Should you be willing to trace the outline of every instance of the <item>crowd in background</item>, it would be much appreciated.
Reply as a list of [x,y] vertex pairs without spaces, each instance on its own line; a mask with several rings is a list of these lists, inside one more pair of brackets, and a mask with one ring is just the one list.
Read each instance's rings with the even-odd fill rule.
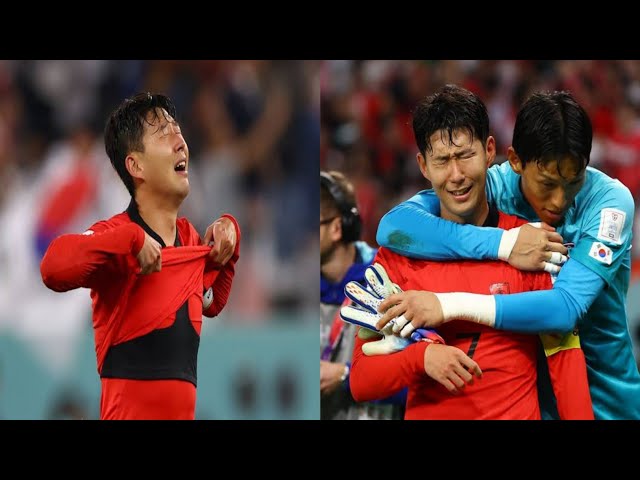
[[[490,120],[490,133],[496,138],[498,155],[495,162],[503,162],[511,142],[516,113],[531,93],[543,90],[569,90],[586,110],[592,121],[594,134],[590,165],[618,179],[628,187],[636,200],[632,276],[640,280],[640,140],[640,61],[592,60],[442,60],[426,61],[380,60],[357,61],[335,60],[322,62],[320,74],[321,104],[321,135],[320,160],[322,169],[343,171],[355,183],[360,211],[364,224],[363,239],[374,246],[378,219],[391,208],[429,185],[420,173],[415,160],[417,151],[411,123],[412,110],[421,99],[448,83],[458,84],[478,94],[487,106]],[[634,339],[640,347],[640,304],[631,324]],[[635,297],[630,294],[629,301],[633,302]]]

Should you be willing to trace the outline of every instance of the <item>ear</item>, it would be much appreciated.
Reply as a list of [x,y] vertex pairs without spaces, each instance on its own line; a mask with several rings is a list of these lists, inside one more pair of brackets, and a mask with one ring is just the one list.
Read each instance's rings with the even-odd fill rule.
[[143,174],[144,170],[141,163],[135,154],[130,154],[125,159],[125,166],[128,172],[131,176],[133,178],[143,179]]
[[494,162],[496,155],[496,144],[495,139],[492,135],[487,138],[486,145],[487,167],[492,166],[490,165]]
[[522,175],[523,171],[523,166],[521,161],[519,157],[511,145],[507,151],[507,158],[514,172],[519,175]]
[[426,163],[426,159],[424,157],[420,152],[416,156],[416,160],[418,164],[420,170],[422,174],[427,180],[431,181],[429,172],[428,171]]
[[331,241],[337,242],[342,239],[342,218],[343,217],[339,216],[331,222],[329,226],[329,233]]

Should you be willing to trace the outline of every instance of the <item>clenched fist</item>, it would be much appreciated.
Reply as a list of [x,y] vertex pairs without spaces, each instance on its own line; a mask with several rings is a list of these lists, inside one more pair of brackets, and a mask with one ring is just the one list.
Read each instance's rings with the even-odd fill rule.
[[232,221],[226,217],[221,217],[208,227],[205,234],[204,241],[205,245],[211,245],[212,247],[209,256],[215,262],[221,265],[225,265],[232,256],[236,245],[237,239],[235,227]]
[[148,234],[145,231],[145,240],[142,248],[136,257],[140,268],[140,274],[148,274],[161,271],[161,265],[162,261],[160,244]]

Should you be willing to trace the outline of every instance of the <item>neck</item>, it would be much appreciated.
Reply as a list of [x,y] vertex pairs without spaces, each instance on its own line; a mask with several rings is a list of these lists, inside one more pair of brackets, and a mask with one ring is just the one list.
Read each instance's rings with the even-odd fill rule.
[[349,269],[354,262],[356,255],[356,248],[354,243],[345,244],[340,243],[335,249],[329,259],[321,265],[321,274],[328,280],[333,283],[336,283],[343,279]]
[[161,199],[156,196],[151,195],[143,191],[137,191],[135,199],[137,204],[140,215],[150,228],[156,232],[163,240],[166,246],[173,246],[175,242],[176,232],[176,224],[179,207],[172,202],[165,199]]

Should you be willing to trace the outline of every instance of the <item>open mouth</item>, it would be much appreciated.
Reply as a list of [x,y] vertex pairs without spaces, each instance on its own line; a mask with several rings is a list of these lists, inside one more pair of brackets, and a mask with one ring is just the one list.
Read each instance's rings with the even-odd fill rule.
[[464,188],[456,190],[449,190],[449,193],[453,195],[455,197],[462,197],[468,193],[472,187],[473,186],[469,186]]
[[182,160],[175,165],[174,170],[177,172],[186,172],[186,168],[187,164],[186,165],[186,160]]

